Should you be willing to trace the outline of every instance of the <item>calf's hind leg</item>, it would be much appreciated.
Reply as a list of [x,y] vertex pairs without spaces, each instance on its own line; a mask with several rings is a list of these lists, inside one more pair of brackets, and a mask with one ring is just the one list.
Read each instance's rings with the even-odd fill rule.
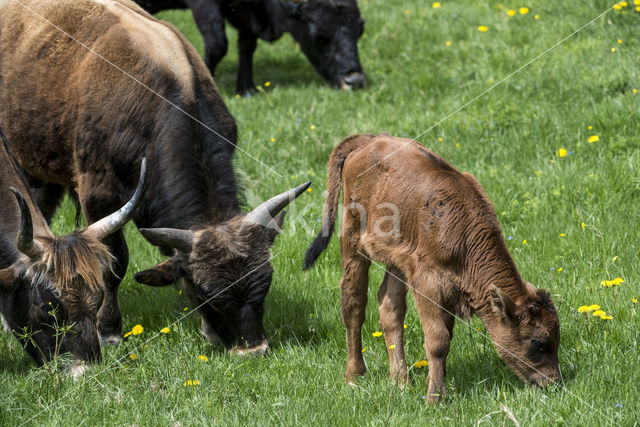
[[378,298],[380,322],[383,331],[389,359],[391,377],[399,386],[403,386],[408,383],[407,370],[403,342],[404,322],[406,311],[406,298],[407,288],[401,279],[403,275],[397,270],[388,268],[378,292]]
[[365,317],[365,311],[367,302],[368,272],[370,261],[356,254],[349,255],[343,248],[343,277],[340,283],[341,295],[341,313],[346,329],[346,335],[348,351],[348,358],[346,372],[346,379],[348,383],[354,383],[355,377],[365,375],[366,369],[362,353],[362,343],[361,330]]
[[420,316],[424,334],[425,344],[425,349],[429,365],[429,371],[426,382],[428,387],[427,402],[432,403],[440,401],[446,394],[445,382],[446,368],[446,360],[449,351],[453,328],[455,319],[453,315],[443,310],[442,303],[440,299],[427,294],[428,299],[416,290],[414,288],[414,295]]

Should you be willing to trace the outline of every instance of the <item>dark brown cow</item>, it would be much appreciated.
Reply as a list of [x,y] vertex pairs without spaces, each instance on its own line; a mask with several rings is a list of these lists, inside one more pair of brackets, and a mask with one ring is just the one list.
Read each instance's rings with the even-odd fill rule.
[[456,315],[465,319],[475,314],[483,321],[503,361],[524,381],[541,386],[559,378],[558,356],[559,334],[558,316],[548,293],[522,280],[504,242],[494,209],[479,182],[470,173],[462,173],[415,141],[386,135],[361,134],[344,139],[332,152],[329,163],[329,175],[323,215],[323,229],[307,251],[304,268],[310,267],[327,245],[333,231],[342,185],[344,204],[341,244],[344,274],[341,283],[343,319],[347,329],[348,360],[346,374],[348,382],[366,372],[361,349],[361,326],[364,320],[367,296],[368,272],[371,260],[385,264],[387,271],[378,293],[380,320],[388,350],[391,376],[400,384],[407,380],[403,341],[403,321],[405,316],[407,284],[412,289],[423,327],[429,367],[428,382],[428,401],[438,401],[445,393],[445,365]]
[[[122,227],[128,221],[141,198],[144,172],[141,176],[137,191],[129,202],[121,210],[82,230],[78,230],[67,236],[55,237],[50,230],[44,217],[37,208],[21,175],[9,153],[4,135],[0,129],[3,141],[0,145],[0,200],[4,201],[0,208],[0,311],[7,326],[19,338],[28,354],[39,364],[52,359],[56,354],[71,353],[76,360],[100,361],[100,345],[97,333],[96,318],[98,308],[103,296],[104,276],[111,270],[113,258],[108,249],[101,241]],[[71,365],[74,375],[84,371],[84,364]],[[65,325],[71,326],[71,330],[63,335],[62,330]],[[11,201],[15,196],[17,203]]]
[[[64,188],[75,190],[88,224],[117,208],[136,185],[136,173],[143,155],[150,161],[146,195],[133,220],[147,238],[160,245],[163,252],[174,257],[152,269],[136,275],[136,280],[153,285],[167,285],[184,276],[186,289],[203,316],[202,331],[209,337],[217,336],[230,349],[264,351],[267,344],[262,322],[264,301],[271,282],[270,249],[284,216],[271,220],[288,202],[305,190],[305,185],[281,194],[249,214],[242,214],[232,162],[237,136],[236,123],[225,106],[211,76],[197,52],[172,25],[157,20],[129,0],[23,0],[19,2],[0,2],[0,120],[5,121],[13,155],[25,171],[44,185],[39,192],[39,206],[56,206]],[[128,265],[128,250],[122,232],[114,233],[107,243],[117,259],[113,274],[106,282],[105,297],[98,314],[98,327],[103,342],[119,343],[123,329],[116,291]],[[46,209],[45,217],[49,217],[54,209]]]

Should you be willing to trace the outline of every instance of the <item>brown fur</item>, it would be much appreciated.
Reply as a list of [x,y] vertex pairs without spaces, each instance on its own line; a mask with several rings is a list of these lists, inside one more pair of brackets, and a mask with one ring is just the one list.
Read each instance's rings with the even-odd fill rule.
[[[366,371],[361,351],[361,326],[364,320],[368,281],[368,269],[372,260],[387,265],[387,272],[378,293],[380,320],[387,345],[396,345],[389,353],[391,376],[401,384],[407,381],[403,344],[403,324],[406,308],[406,282],[412,290],[423,325],[426,351],[430,366],[428,380],[428,401],[438,401],[445,393],[445,365],[455,317],[479,316],[490,334],[501,357],[515,373],[527,382],[542,385],[559,378],[557,355],[559,328],[557,314],[548,293],[536,289],[522,280],[507,249],[492,205],[478,181],[469,173],[462,173],[415,141],[395,138],[387,134],[378,135],[365,134],[348,137],[333,150],[329,163],[329,177],[323,217],[323,230],[308,250],[304,266],[310,266],[326,246],[337,213],[339,190],[342,186],[344,202],[341,244],[344,274],[340,285],[342,293],[342,316],[347,329],[348,360],[346,374],[348,382]],[[390,216],[391,206],[397,207],[397,215]]]

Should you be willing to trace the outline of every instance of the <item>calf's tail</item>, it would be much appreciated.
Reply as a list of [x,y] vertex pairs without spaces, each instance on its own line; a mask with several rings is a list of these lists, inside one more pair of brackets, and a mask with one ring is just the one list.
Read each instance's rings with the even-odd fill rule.
[[322,228],[306,252],[303,264],[303,270],[310,268],[328,245],[333,234],[339,203],[339,199],[342,181],[341,179],[343,166],[346,159],[350,153],[368,143],[375,135],[369,134],[359,134],[348,137],[341,141],[333,150],[329,159],[328,178],[326,189],[327,193],[323,209]]

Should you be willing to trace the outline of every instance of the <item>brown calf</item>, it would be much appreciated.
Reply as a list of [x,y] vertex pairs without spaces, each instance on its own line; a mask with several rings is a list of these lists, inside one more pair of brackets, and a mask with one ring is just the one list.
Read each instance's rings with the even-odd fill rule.
[[322,231],[307,251],[304,268],[309,268],[328,244],[334,227],[342,183],[344,203],[341,244],[344,274],[340,284],[342,316],[347,329],[348,358],[346,376],[349,382],[366,371],[361,348],[361,327],[365,317],[369,266],[373,260],[387,265],[387,271],[378,292],[380,320],[388,350],[391,376],[400,384],[407,382],[407,367],[404,354],[403,335],[407,287],[412,289],[423,327],[427,357],[429,362],[428,401],[438,401],[445,393],[445,361],[449,351],[455,317],[468,318],[474,313],[483,321],[503,361],[524,381],[541,386],[560,378],[558,365],[559,323],[554,305],[548,293],[522,280],[505,244],[493,207],[480,184],[471,174],[462,173],[415,141],[387,135],[359,134],[343,140],[331,153]]

